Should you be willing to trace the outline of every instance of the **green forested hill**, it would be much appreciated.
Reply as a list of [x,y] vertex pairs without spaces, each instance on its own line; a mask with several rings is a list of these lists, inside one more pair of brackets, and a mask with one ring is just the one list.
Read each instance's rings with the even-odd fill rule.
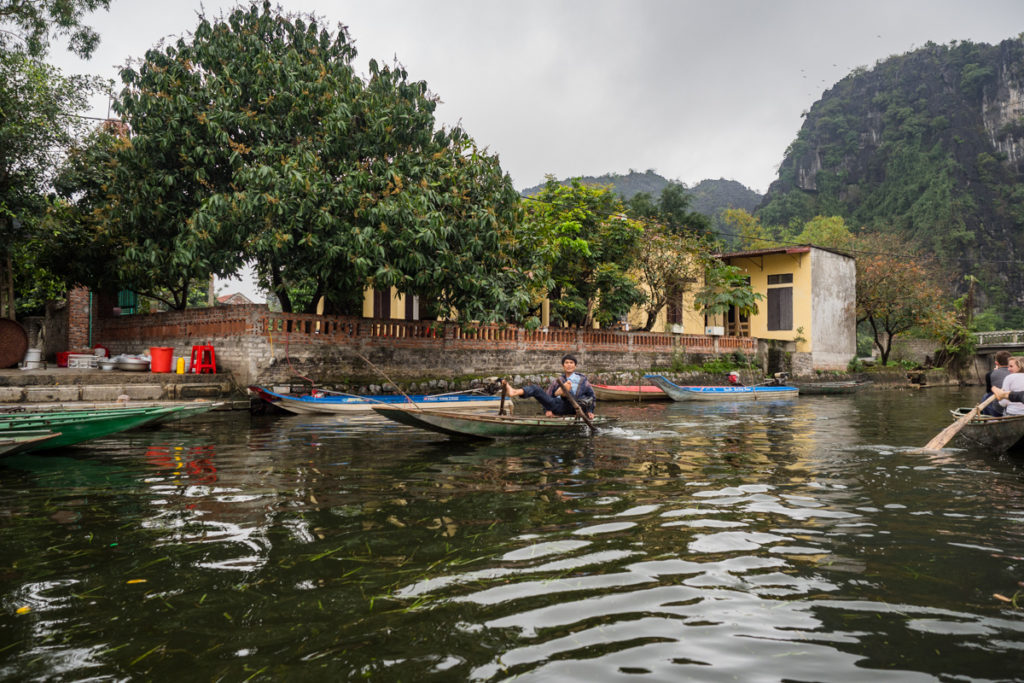
[[960,273],[977,275],[985,288],[989,305],[1009,311],[1024,295],[1024,267],[1020,262],[1024,243],[1024,45],[1020,37],[995,46],[965,42],[925,47],[881,62],[869,70],[857,70],[831,88],[811,108],[758,212],[765,226],[795,226],[816,215],[843,215],[850,226],[892,231],[920,242]]
[[[638,193],[644,192],[656,198],[661,191],[670,181],[658,174],[652,170],[648,170],[642,173],[631,169],[627,174],[608,173],[601,176],[579,176],[580,181],[585,185],[611,185],[617,193],[625,199],[629,199]],[[523,190],[519,193],[524,197],[535,195],[543,189],[544,183]],[[569,184],[569,178],[557,181],[563,184]]]
[[690,189],[693,199],[692,208],[696,211],[712,217],[724,209],[731,208],[742,209],[752,212],[757,208],[762,199],[762,195],[736,181],[721,178],[716,180],[707,179],[702,181]]

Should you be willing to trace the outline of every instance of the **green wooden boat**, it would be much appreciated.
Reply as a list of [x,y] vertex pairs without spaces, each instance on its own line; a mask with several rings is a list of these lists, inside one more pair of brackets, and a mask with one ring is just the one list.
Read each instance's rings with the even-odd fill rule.
[[18,453],[40,445],[59,436],[58,432],[39,430],[41,431],[33,431],[19,432],[10,435],[0,436],[0,455],[8,455]]
[[71,422],[106,415],[117,415],[126,416],[155,411],[159,408],[151,407],[143,408],[106,409],[94,410],[81,410],[28,412],[0,415],[0,430],[6,425],[19,425],[47,420],[53,422]]
[[171,406],[172,411],[164,416],[155,421],[155,423],[161,423],[173,420],[179,420],[209,412],[223,405],[223,402],[199,401],[193,403]]
[[[453,436],[488,439],[555,434],[588,430],[586,423],[575,416],[558,417],[455,413],[431,410],[425,411],[407,407],[374,405],[373,410],[379,414],[401,424]],[[598,425],[608,423],[607,419],[595,418],[594,423]]]
[[146,412],[150,413],[160,410],[170,410],[158,421],[165,421],[169,419],[180,419],[208,412],[223,405],[223,402],[201,401],[186,403],[167,403],[133,407],[115,406],[97,408],[55,411],[50,410],[4,414],[0,414],[0,430],[5,422],[14,425],[45,419],[55,421],[73,421],[84,418],[90,418],[100,415],[110,415],[114,414],[124,416]]
[[142,426],[168,417],[181,407],[169,407],[136,410],[114,411],[110,410],[98,411],[91,416],[77,415],[71,417],[57,413],[46,416],[37,416],[33,419],[0,420],[0,438],[7,438],[30,432],[48,430],[59,434],[53,438],[30,446],[21,451],[25,452],[64,447]]

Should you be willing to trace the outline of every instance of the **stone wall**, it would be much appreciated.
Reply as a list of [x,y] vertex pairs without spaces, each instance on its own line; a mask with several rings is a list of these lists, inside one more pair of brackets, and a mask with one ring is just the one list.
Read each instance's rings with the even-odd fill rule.
[[189,357],[193,345],[213,344],[218,367],[232,372],[240,384],[273,384],[312,380],[319,384],[359,384],[382,381],[383,376],[400,383],[422,382],[430,379],[549,373],[558,368],[562,353],[576,353],[583,372],[595,373],[670,366],[677,353],[705,357],[741,351],[750,357],[756,352],[756,340],[749,338],[570,329],[528,330],[509,326],[483,325],[465,329],[455,324],[274,313],[262,305],[219,307],[143,315],[99,318],[95,338],[115,355],[122,353],[145,353],[154,346],[172,347],[175,356]]

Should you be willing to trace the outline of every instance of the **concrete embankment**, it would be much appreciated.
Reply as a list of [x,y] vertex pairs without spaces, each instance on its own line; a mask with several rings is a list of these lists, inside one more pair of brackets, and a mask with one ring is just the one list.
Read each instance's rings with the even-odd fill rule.
[[191,400],[198,399],[222,400],[232,407],[248,407],[249,401],[243,388],[238,387],[230,373],[192,375],[184,374],[92,370],[86,369],[49,368],[33,370],[0,369],[0,404],[31,404],[79,402],[86,403],[98,403],[122,400],[141,401]]

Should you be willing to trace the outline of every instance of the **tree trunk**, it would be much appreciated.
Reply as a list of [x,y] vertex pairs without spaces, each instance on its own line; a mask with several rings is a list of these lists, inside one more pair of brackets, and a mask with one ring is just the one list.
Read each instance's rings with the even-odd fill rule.
[[[7,311],[6,317],[12,320],[16,319],[13,276],[13,264],[11,256],[8,254],[5,260],[5,264],[3,282],[5,288]],[[0,305],[0,316],[3,312],[3,308]]]
[[292,304],[290,298],[286,289],[283,285],[279,269],[272,266],[271,271],[272,291],[277,297],[283,313],[292,313]]

